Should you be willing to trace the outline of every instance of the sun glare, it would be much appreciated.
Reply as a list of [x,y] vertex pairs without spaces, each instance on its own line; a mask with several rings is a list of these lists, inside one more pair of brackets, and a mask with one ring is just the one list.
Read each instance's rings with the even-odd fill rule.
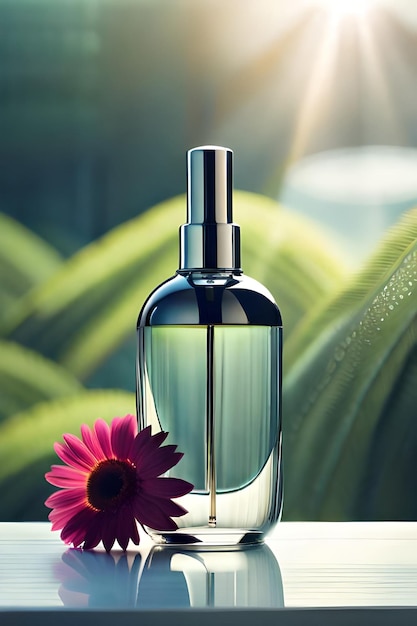
[[[314,52],[309,63],[310,69],[298,110],[296,122],[294,126],[289,162],[294,162],[312,151],[321,133],[327,133],[331,123],[338,119],[341,129],[350,124],[362,138],[364,142],[375,135],[375,129],[381,128],[388,143],[395,142],[394,137],[401,137],[404,132],[399,113],[396,109],[396,101],[381,49],[381,28],[386,22],[372,19],[378,8],[382,8],[387,0],[307,0],[309,7],[321,8],[320,15],[308,23],[303,40]],[[386,26],[385,39],[390,32]],[[378,102],[378,111],[374,109]]]
[[323,8],[336,17],[341,18],[349,16],[362,17],[366,15],[377,3],[378,0],[312,0],[312,4]]

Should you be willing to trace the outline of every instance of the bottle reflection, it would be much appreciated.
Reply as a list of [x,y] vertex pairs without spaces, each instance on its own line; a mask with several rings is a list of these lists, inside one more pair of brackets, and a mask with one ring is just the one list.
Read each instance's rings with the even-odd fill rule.
[[145,561],[140,553],[104,552],[71,549],[64,553],[55,574],[60,582],[59,595],[64,605],[73,607],[150,609],[219,607],[228,608],[256,607],[261,608],[278,608],[284,606],[281,574],[276,558],[266,544],[239,550],[211,551],[190,550],[156,546],[151,549]]
[[150,553],[145,564],[139,584],[137,604],[139,608],[207,607],[240,608],[250,607],[275,608],[284,606],[282,582],[279,566],[275,557],[267,546],[261,545],[242,550],[214,551],[180,550],[173,548],[156,546]]

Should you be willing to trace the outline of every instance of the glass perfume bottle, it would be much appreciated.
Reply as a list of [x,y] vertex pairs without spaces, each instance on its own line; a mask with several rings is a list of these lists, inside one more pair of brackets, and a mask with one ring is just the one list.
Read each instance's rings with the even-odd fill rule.
[[175,520],[180,527],[175,531],[149,530],[155,541],[160,543],[214,546],[237,546],[262,542],[265,535],[279,519],[282,507],[281,434],[281,380],[282,322],[279,308],[266,288],[243,273],[240,266],[240,229],[232,220],[232,151],[224,147],[202,146],[189,151],[187,155],[187,223],[180,227],[180,266],[175,275],[157,288],[147,299],[138,318],[137,410],[140,429],[151,424],[153,433],[163,430],[169,432],[168,443],[175,443],[184,456],[172,474],[194,484],[193,492],[177,500],[188,510],[187,514]]

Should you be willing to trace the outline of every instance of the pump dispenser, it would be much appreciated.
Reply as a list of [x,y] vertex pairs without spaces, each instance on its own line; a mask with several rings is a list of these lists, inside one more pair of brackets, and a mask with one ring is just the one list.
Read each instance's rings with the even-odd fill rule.
[[190,150],[187,155],[187,223],[180,228],[180,270],[195,270],[200,269],[217,271],[221,269],[231,271],[240,269],[240,227],[232,223],[232,163],[233,153],[230,149],[207,146]]
[[217,547],[236,546],[262,542],[266,534],[279,519],[282,507],[281,442],[281,378],[282,324],[280,312],[271,294],[258,282],[244,275],[240,266],[240,229],[232,219],[232,151],[224,147],[202,146],[189,151],[187,155],[187,223],[180,227],[180,263],[176,275],[157,288],[147,299],[138,318],[137,409],[140,429],[150,424],[154,433],[160,430],[169,431],[168,443],[175,443],[185,456],[171,473],[194,484],[194,491],[178,500],[189,512],[176,520],[179,527],[176,531],[148,530],[156,542]]

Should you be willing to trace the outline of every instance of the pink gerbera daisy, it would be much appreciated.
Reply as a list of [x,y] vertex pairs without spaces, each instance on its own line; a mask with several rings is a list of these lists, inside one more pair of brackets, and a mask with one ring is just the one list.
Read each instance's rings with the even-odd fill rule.
[[106,550],[110,551],[116,540],[124,551],[130,539],[136,544],[140,542],[136,520],[142,525],[159,530],[174,530],[178,527],[172,517],[183,516],[187,511],[171,499],[187,494],[194,486],[181,479],[160,476],[179,462],[183,454],[176,451],[176,445],[161,446],[169,433],[163,432],[152,435],[150,426],[138,433],[136,419],[132,414],[121,418],[115,417],[110,426],[102,419],[97,420],[91,430],[86,424],[81,427],[82,440],[71,434],[64,434],[64,444],[56,443],[54,447],[57,454],[67,465],[53,465],[45,476],[47,481],[61,489],[50,496],[45,503],[52,510],[49,515],[53,530],[62,530],[61,537],[65,543],[92,550],[101,540]]

